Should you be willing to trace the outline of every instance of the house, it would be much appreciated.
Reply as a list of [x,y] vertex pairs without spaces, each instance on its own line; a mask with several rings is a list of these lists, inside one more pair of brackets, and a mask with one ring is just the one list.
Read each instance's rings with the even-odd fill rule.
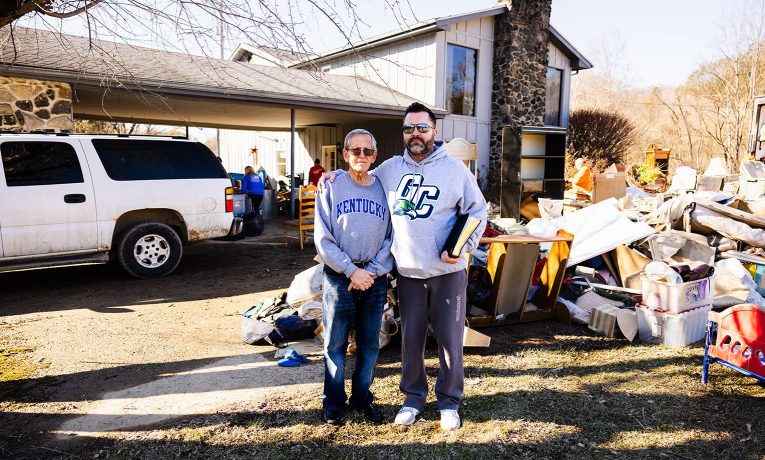
[[[521,201],[532,195],[558,196],[562,194],[565,134],[568,123],[570,82],[572,73],[593,67],[591,63],[549,24],[551,0],[501,1],[495,7],[421,22],[408,28],[369,38],[359,43],[313,56],[278,53],[243,44],[232,54],[232,59],[286,66],[292,69],[319,69],[326,74],[353,76],[374,82],[447,113],[436,121],[442,139],[464,138],[476,145],[476,157],[469,165],[477,172],[482,187],[489,198],[496,200],[501,192],[505,201],[511,201],[504,214],[518,216]],[[354,127],[363,127],[388,140],[385,144],[398,147],[396,151],[381,151],[381,159],[402,152],[399,125],[366,123],[344,126],[318,126],[301,131],[301,163],[297,170],[306,171],[314,158],[320,158],[327,168],[338,165],[336,146],[341,143],[343,133]],[[224,159],[228,155],[227,146],[249,136],[248,142],[259,147],[268,143],[257,139],[260,134],[237,134],[223,132],[221,142]],[[278,174],[287,169],[283,161],[275,170]],[[511,186],[512,194],[505,197]]]

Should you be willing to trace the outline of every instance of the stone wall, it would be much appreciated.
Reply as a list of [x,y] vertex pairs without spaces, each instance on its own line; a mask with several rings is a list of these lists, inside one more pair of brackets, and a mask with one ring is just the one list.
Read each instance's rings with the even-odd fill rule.
[[72,97],[72,91],[70,85],[66,83],[0,76],[0,129],[21,132],[39,131],[62,132],[73,132]]
[[504,4],[508,6],[508,11],[495,17],[493,72],[495,76],[493,85],[489,169],[487,195],[490,199],[498,196],[499,190],[502,141],[502,131],[504,127],[542,126],[545,110],[545,84],[548,59],[549,36],[548,31],[552,0],[499,0],[498,5]]

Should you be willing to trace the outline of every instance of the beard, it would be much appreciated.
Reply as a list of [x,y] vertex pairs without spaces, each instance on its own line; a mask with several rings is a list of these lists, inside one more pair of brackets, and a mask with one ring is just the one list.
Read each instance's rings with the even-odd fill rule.
[[411,156],[423,158],[428,155],[431,151],[434,143],[432,140],[428,142],[422,139],[411,139],[407,145],[407,149]]

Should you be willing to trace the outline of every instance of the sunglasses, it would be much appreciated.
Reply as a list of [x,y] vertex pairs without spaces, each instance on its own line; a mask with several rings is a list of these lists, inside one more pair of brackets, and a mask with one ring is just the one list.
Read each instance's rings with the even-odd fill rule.
[[362,154],[367,157],[371,157],[375,152],[375,150],[371,148],[356,148],[352,149],[348,149],[348,152],[354,156],[358,156],[362,155]]
[[420,123],[415,125],[409,124],[403,125],[402,130],[404,134],[412,134],[416,128],[419,133],[425,133],[429,132],[433,127],[426,123]]

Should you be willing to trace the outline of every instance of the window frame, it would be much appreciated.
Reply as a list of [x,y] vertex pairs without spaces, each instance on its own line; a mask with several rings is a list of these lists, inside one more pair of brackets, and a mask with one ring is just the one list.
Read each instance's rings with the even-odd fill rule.
[[[451,42],[447,41],[445,45],[444,72],[444,106],[449,112],[450,116],[459,117],[465,117],[473,119],[477,118],[477,99],[479,76],[479,49],[459,43]],[[451,93],[452,95],[450,80],[451,76],[450,57],[450,47],[458,47],[475,52],[474,58],[473,95],[472,114],[456,113],[452,112],[450,107]]]
[[[546,68],[545,89],[545,111],[543,117],[543,122],[544,126],[563,127],[563,103],[564,87],[565,69],[547,64]],[[547,121],[548,113],[547,108],[548,96],[547,92],[548,84],[548,75],[550,70],[553,70],[557,71],[560,77],[558,99],[557,97],[558,107],[558,115],[556,124],[548,124]]]

